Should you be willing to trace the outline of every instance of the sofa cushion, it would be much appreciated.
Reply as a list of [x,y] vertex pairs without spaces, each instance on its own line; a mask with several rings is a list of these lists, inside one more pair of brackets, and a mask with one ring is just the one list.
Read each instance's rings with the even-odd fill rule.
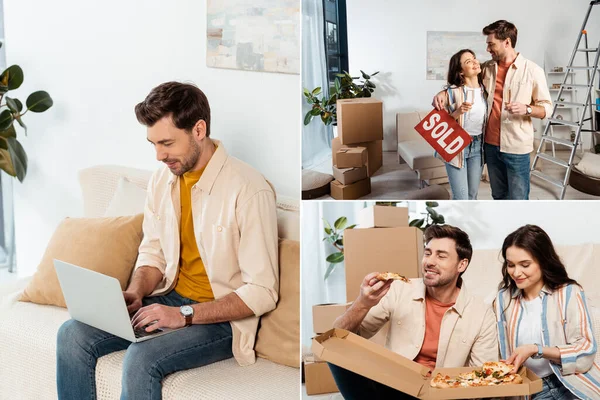
[[123,290],[126,288],[129,278],[137,257],[142,235],[143,214],[133,216],[110,218],[66,218],[55,231],[48,245],[36,272],[19,299],[23,301],[66,307],[65,301],[60,286],[53,263],[54,258],[117,278]]
[[113,197],[110,202],[106,211],[103,217],[113,217],[133,215],[144,213],[145,204],[147,191],[143,188],[131,182],[126,177],[121,177],[118,181],[117,188]]
[[591,153],[585,152],[581,160],[577,165],[577,169],[584,174],[597,179],[600,179],[600,155],[598,154]]
[[284,239],[279,241],[279,255],[280,277],[279,300],[275,309],[262,317],[255,347],[258,356],[275,362],[293,367],[300,368],[299,348],[300,338],[300,319],[299,315],[300,293],[300,249],[299,242]]
[[413,140],[400,142],[398,144],[398,153],[409,166],[412,170],[438,167],[444,165],[443,161],[434,157],[434,150],[423,138]]

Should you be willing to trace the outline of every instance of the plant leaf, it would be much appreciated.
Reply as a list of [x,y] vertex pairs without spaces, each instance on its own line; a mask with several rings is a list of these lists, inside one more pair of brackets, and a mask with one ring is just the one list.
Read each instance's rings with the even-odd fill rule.
[[324,224],[327,228],[332,229],[332,228],[328,222],[325,218],[322,218],[322,219],[324,222]]
[[439,205],[439,203],[434,201],[429,201],[425,203],[427,207],[432,207],[432,208],[440,206]]
[[12,125],[13,121],[13,116],[10,110],[6,109],[0,113],[0,131],[2,131],[6,130]]
[[23,70],[17,65],[12,65],[2,72],[0,76],[0,83],[8,88],[7,90],[14,90],[20,87],[23,82],[24,75],[23,74]]
[[310,112],[312,116],[319,116],[321,113],[321,109],[317,107],[314,107]]
[[23,182],[27,172],[28,159],[23,147],[17,140],[16,138],[10,137],[5,139],[8,145],[8,150],[10,154],[12,162],[16,175],[20,182]]
[[412,227],[419,227],[424,223],[424,219],[416,219],[411,221],[410,220],[409,226]]
[[321,93],[322,88],[320,87],[315,88],[312,92],[312,95],[315,96]]
[[310,110],[305,116],[304,120],[304,124],[305,126],[309,124],[312,120],[313,117]]
[[16,131],[13,124],[8,129],[1,131],[0,132],[0,137],[1,137],[5,138],[12,137],[16,138]]
[[343,238],[339,238],[341,239],[336,240],[335,244],[339,246],[343,246]]
[[345,228],[346,229],[352,229],[356,227],[357,225],[358,224],[355,224],[351,225]]
[[334,225],[335,229],[340,230],[344,229],[347,223],[347,218],[343,216],[342,216],[335,221]]
[[47,92],[43,91],[36,91],[29,96],[26,101],[27,109],[33,112],[40,113],[45,111],[50,108],[53,104],[53,100]]
[[371,76],[373,76],[377,75],[380,71],[378,71],[376,72],[371,74]]
[[364,72],[365,71],[360,70],[361,73],[363,78],[366,79],[370,79],[370,76]]
[[325,227],[324,229],[326,233],[326,234],[330,235],[332,234],[332,230],[329,228]]
[[330,263],[326,271],[324,278],[324,280],[328,280],[327,279],[331,274],[335,268],[337,264],[331,263]]
[[432,219],[439,219],[439,214],[431,207],[426,207],[426,209],[430,215],[431,215]]
[[439,215],[438,224],[445,224],[445,219],[443,215]]
[[7,147],[5,139],[0,139],[0,169],[4,170],[7,174],[11,176],[16,177],[16,173],[12,164],[9,152],[3,147]]
[[303,92],[306,97],[310,97],[310,93],[308,89],[304,88],[303,91]]
[[14,113],[19,113],[21,112],[23,107],[22,102],[15,98],[16,99],[11,98],[7,96],[6,99],[7,105],[10,110]]
[[344,254],[341,252],[337,252],[329,255],[326,259],[327,262],[334,263],[339,263],[344,261]]

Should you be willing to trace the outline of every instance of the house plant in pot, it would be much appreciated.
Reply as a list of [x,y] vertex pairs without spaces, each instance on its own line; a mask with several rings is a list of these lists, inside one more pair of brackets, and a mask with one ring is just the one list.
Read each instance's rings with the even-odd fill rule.
[[27,129],[22,117],[29,112],[40,113],[49,109],[53,104],[53,100],[46,91],[37,91],[29,95],[24,104],[18,98],[9,96],[8,92],[19,88],[23,82],[24,78],[23,70],[17,65],[11,65],[0,74],[0,169],[3,173],[0,173],[0,253],[4,250],[4,255],[0,254],[0,266],[7,266],[11,272],[14,267],[14,232],[12,220],[13,209],[12,204],[12,183],[7,176],[16,177],[21,183],[26,178],[28,161],[24,148],[17,139],[17,132],[15,128],[15,123],[19,125],[24,134],[27,135]]
[[363,80],[359,77],[353,77],[347,72],[337,74],[334,85],[329,88],[329,94],[322,93],[322,88],[318,87],[312,90],[304,89],[304,93],[307,103],[311,105],[311,110],[307,112],[304,118],[304,125],[308,125],[315,117],[320,117],[321,121],[326,125],[333,125],[335,130],[337,126],[337,108],[336,104],[338,99],[349,99],[370,97],[377,86],[370,79],[379,73],[378,71],[369,75],[360,70]]

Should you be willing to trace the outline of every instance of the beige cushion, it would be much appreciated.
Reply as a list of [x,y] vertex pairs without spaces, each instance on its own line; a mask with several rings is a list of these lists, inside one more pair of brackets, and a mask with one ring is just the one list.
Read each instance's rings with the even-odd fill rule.
[[600,179],[600,155],[592,153],[585,153],[581,160],[577,165],[577,169],[586,175],[596,178]]
[[138,250],[142,236],[142,228],[143,214],[134,216],[111,218],[67,218],[58,226],[49,243],[36,272],[21,296],[19,300],[41,304],[56,305],[62,307],[66,307],[64,299],[52,260],[57,259],[117,278],[123,290],[125,289],[138,254]]
[[434,150],[424,139],[420,138],[415,140],[405,141],[398,143],[398,154],[406,161],[410,168],[414,170],[444,166],[443,161],[434,157]]
[[118,180],[116,191],[103,217],[115,217],[140,214],[144,212],[146,197],[146,190],[139,186],[131,182],[127,178],[123,177]]
[[276,309],[266,314],[262,317],[255,348],[258,356],[274,362],[297,368],[300,367],[299,349],[300,335],[300,319],[299,315],[300,289],[300,247],[298,241],[281,239],[279,243],[279,258],[280,280],[279,299]]
[[311,170],[304,169],[302,172],[302,191],[306,191],[320,188],[329,185],[330,182],[334,180],[334,178],[331,174],[327,174]]

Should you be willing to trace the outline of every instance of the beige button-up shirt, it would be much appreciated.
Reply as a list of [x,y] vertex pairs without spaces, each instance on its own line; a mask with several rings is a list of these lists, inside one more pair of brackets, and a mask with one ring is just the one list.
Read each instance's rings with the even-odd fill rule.
[[[552,110],[552,102],[543,69],[533,62],[525,58],[519,53],[507,73],[503,89],[503,101],[500,126],[500,152],[516,154],[526,154],[533,151],[534,130],[531,116],[510,115],[505,109],[504,104],[509,101],[530,105],[543,106],[546,112],[546,118],[550,117]],[[483,83],[488,93],[488,117],[492,110],[498,65],[493,59],[482,64]],[[507,116],[511,122],[505,123]],[[512,94],[509,99],[509,89]]]
[[[495,317],[492,308],[484,304],[483,300],[470,296],[463,281],[461,289],[454,306],[448,309],[444,315],[441,324],[436,364],[436,368],[449,367],[480,366],[485,362],[498,360],[499,352]],[[359,331],[360,336],[368,338],[376,334],[386,322],[390,320],[390,328],[385,346],[392,351],[412,360],[419,354],[424,339],[426,323],[425,319],[426,309],[425,302],[426,288],[422,279],[412,279],[410,284],[398,281],[394,282],[389,291],[376,306],[371,309],[361,324]]]
[[[263,176],[250,166],[228,155],[223,144],[213,139],[218,147],[209,162],[199,181],[192,188],[192,210],[194,231],[200,255],[203,260],[216,300],[235,292],[253,312],[254,316],[231,322],[233,334],[233,354],[240,366],[255,363],[254,344],[260,316],[275,308],[278,298],[279,279],[278,268],[278,238],[275,193]],[[179,180],[165,165],[154,173],[149,183],[143,223],[144,238],[141,243],[136,267],[149,266],[159,269],[163,274],[163,278],[151,295],[165,294],[174,287],[178,271],[180,252],[180,224],[181,213]]]

